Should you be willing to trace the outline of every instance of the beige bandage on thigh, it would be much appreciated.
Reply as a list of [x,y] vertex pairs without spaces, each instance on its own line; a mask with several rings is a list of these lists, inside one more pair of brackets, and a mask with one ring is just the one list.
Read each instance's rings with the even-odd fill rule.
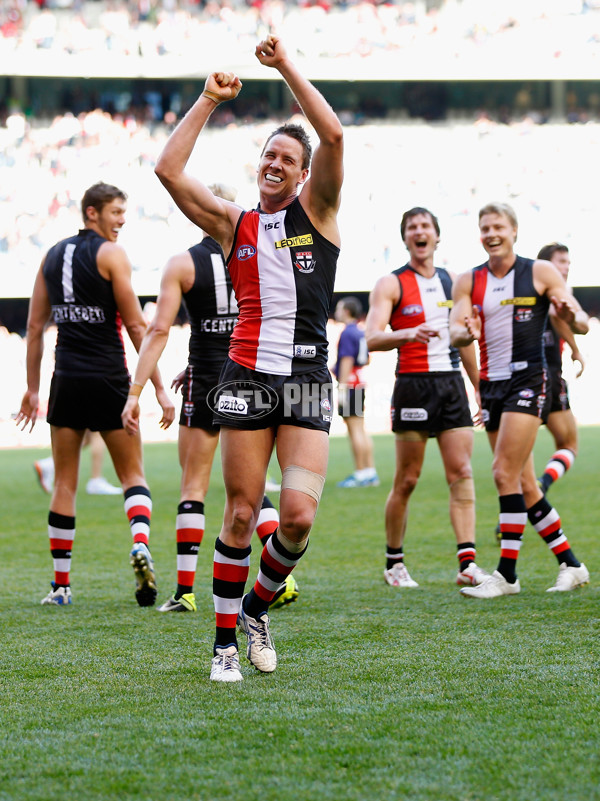
[[292,489],[308,495],[314,499],[318,505],[321,497],[325,481],[325,477],[321,475],[302,467],[294,465],[290,465],[283,470],[282,475],[281,489]]
[[423,431],[408,430],[404,431],[395,432],[395,436],[398,440],[406,442],[421,442],[426,441],[429,437],[429,432]]
[[474,503],[475,499],[474,482],[472,478],[461,478],[453,482],[450,486],[450,499],[452,503],[457,503],[458,505],[465,506]]

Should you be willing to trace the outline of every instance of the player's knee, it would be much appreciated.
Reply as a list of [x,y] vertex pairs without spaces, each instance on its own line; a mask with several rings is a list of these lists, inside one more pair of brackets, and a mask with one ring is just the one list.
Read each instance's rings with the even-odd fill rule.
[[310,508],[306,505],[302,506],[298,506],[290,510],[285,511],[281,516],[280,521],[280,530],[291,540],[297,542],[306,538],[313,524],[316,512],[316,508]]
[[406,498],[410,496],[414,491],[418,483],[419,478],[419,474],[402,475],[394,484],[393,493],[400,497]]
[[473,505],[475,498],[475,491],[472,476],[469,475],[460,477],[449,484],[451,503],[465,507]]

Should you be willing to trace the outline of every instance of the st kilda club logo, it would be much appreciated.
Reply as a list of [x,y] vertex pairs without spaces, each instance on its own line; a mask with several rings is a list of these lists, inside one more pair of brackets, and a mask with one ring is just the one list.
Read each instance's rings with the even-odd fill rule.
[[297,251],[295,254],[295,259],[294,263],[296,267],[300,272],[305,274],[314,272],[316,262],[313,258],[313,255],[311,251]]

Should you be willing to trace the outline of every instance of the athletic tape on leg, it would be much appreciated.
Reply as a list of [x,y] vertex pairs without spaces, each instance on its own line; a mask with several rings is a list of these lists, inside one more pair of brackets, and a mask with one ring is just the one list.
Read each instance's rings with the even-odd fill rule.
[[325,477],[321,475],[302,467],[294,465],[290,465],[283,470],[282,475],[281,489],[292,489],[308,495],[314,499],[318,505],[321,497],[325,481]]
[[462,478],[453,482],[450,486],[450,493],[451,501],[463,505],[467,505],[472,504],[475,500],[474,482],[472,478]]

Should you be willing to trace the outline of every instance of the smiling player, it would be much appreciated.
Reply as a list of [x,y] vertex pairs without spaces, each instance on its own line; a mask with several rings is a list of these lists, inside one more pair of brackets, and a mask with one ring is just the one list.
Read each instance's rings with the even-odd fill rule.
[[[272,672],[278,663],[270,633],[267,609],[279,587],[305,552],[325,480],[332,397],[331,377],[328,370],[326,326],[340,243],[337,219],[343,173],[343,136],[341,123],[321,94],[299,73],[277,36],[268,36],[254,51],[261,64],[279,71],[320,139],[311,162],[311,145],[303,126],[284,124],[270,135],[260,157],[257,174],[259,207],[251,212],[216,196],[185,169],[197,139],[215,108],[222,102],[235,99],[243,85],[233,73],[214,72],[208,77],[201,95],[170,137],[156,165],[157,175],[186,216],[216,240],[225,252],[240,315],[232,334],[229,355],[219,378],[238,398],[235,415],[225,411],[226,397],[213,421],[221,426],[221,450],[226,499],[223,527],[215,545],[213,583],[216,617],[216,634],[210,679],[225,682],[241,680],[235,624],[248,635],[247,657],[259,671]],[[251,592],[243,596],[249,570],[250,540],[264,494],[266,472],[275,441],[282,474],[279,528],[263,549],[258,577]],[[258,385],[279,402],[265,415]]]

